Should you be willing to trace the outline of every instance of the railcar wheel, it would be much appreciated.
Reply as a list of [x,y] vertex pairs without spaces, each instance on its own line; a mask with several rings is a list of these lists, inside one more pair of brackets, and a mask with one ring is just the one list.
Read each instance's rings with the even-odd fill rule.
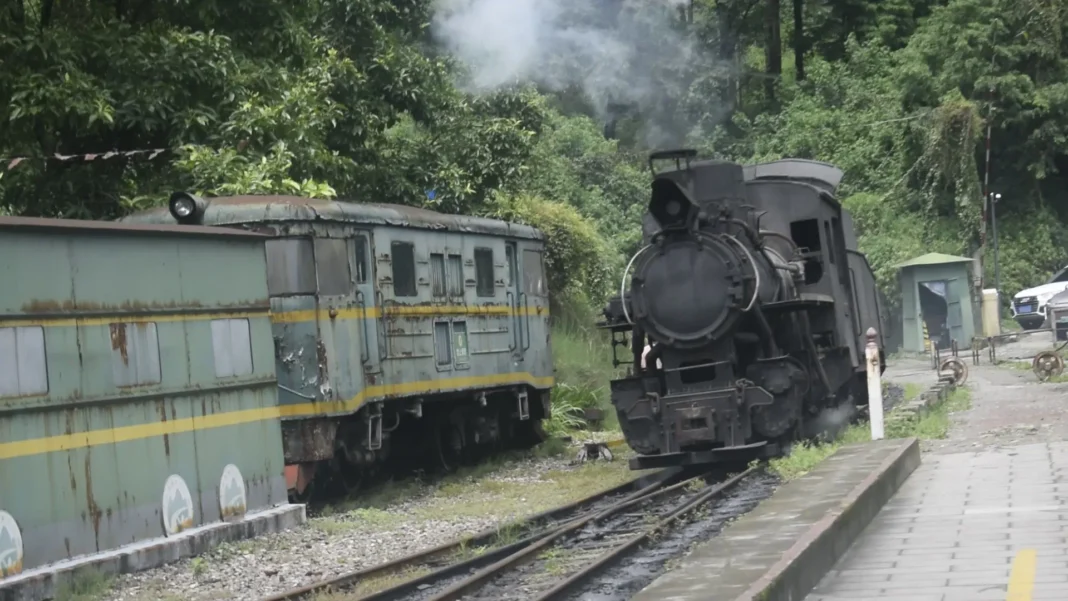
[[1051,351],[1044,351],[1035,356],[1032,363],[1032,369],[1041,381],[1047,381],[1062,374],[1064,369],[1064,362],[1058,353]]
[[948,358],[939,367],[939,373],[948,372],[952,375],[956,386],[962,386],[967,380],[969,373],[967,366],[964,362],[957,358]]
[[459,468],[463,461],[463,433],[458,426],[450,421],[445,421],[436,428],[434,439],[439,466],[445,473],[450,473]]

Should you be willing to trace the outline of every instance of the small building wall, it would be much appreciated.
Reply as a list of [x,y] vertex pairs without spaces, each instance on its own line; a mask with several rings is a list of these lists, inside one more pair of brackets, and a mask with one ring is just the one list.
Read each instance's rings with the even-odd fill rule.
[[[971,274],[968,262],[955,262],[903,267],[900,273],[902,300],[902,331],[903,349],[912,352],[924,352],[924,324],[919,285],[924,282],[946,281],[947,324],[950,339],[956,341],[959,348],[964,349],[969,348],[975,332],[976,312],[971,288]],[[931,332],[932,339],[937,334]]]

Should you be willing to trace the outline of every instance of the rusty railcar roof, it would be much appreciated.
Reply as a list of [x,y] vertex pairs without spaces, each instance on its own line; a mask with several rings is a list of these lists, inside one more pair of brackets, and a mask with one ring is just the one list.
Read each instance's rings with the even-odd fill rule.
[[[493,219],[449,214],[404,205],[337,201],[290,196],[257,195],[208,198],[201,224],[209,226],[232,225],[294,221],[325,221],[360,224],[382,225],[483,234],[541,240],[545,238],[540,231],[530,226]],[[166,206],[133,214],[123,218],[121,222],[147,224],[175,223]]]
[[222,228],[203,226],[192,226],[151,222],[124,222],[52,218],[0,216],[0,230],[30,231],[60,233],[105,233],[115,235],[141,235],[198,236],[254,239],[269,237],[263,234],[232,228]]

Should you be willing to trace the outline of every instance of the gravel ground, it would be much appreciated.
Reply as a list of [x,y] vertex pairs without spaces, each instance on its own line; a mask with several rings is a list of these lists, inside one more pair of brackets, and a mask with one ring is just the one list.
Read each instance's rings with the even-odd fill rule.
[[[377,495],[380,508],[361,506],[361,501],[325,509],[320,517],[311,518],[305,527],[224,546],[204,556],[186,560],[140,573],[123,575],[112,581],[110,590],[99,599],[110,601],[165,601],[252,600],[393,559],[493,527],[498,523],[554,507],[637,477],[626,465],[629,453],[620,447],[613,461],[571,465],[578,448],[574,446],[560,458],[525,459],[477,469],[472,475],[451,478],[433,485],[411,483]],[[595,434],[575,441],[602,440],[614,437]],[[394,502],[382,502],[384,493],[397,497]]]
[[[984,352],[980,359],[980,366],[972,365],[968,356],[969,377],[966,385],[971,391],[971,409],[951,414],[951,425],[948,438],[941,440],[925,441],[924,452],[953,453],[975,451],[1028,444],[1068,440],[1068,383],[1041,383],[1030,370],[1023,370],[1007,366],[993,366]],[[1005,360],[1027,358],[1051,346],[1047,337],[1020,337],[1020,342],[998,347],[998,359]]]

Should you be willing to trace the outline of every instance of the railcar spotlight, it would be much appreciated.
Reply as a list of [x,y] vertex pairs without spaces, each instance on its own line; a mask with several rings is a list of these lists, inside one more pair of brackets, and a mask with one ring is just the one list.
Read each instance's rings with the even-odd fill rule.
[[649,211],[657,221],[662,229],[688,229],[697,217],[697,207],[680,184],[671,178],[661,177],[653,181],[652,188],[652,198],[649,205]]
[[205,200],[197,196],[184,192],[176,192],[171,195],[169,203],[169,210],[173,217],[180,223],[187,224],[198,223],[202,217],[207,204]]

